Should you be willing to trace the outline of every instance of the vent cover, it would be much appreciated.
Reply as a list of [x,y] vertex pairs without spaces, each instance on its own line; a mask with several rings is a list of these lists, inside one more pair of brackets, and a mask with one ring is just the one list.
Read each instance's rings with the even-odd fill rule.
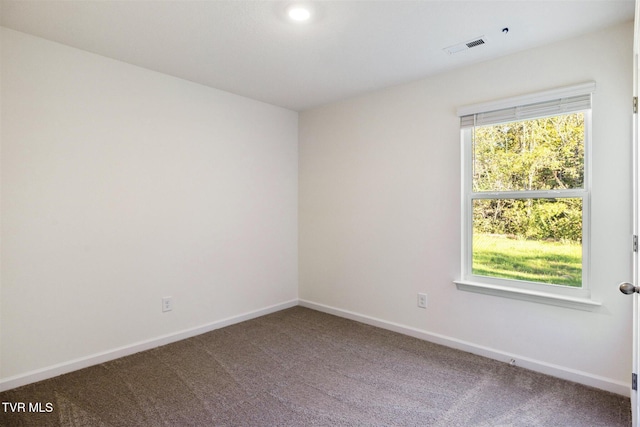
[[485,41],[481,38],[467,43],[466,44],[469,49],[470,48],[483,44],[485,44]]
[[471,40],[448,47],[444,49],[447,53],[452,54],[467,50],[487,43],[487,39],[483,36],[479,36]]

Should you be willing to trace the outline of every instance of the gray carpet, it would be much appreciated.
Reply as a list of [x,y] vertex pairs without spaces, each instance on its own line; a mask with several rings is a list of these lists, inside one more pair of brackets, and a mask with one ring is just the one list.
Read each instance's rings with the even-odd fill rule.
[[631,426],[629,398],[586,387],[384,330],[300,307],[290,309],[204,334],[193,338],[9,391],[0,394],[1,402],[36,402],[51,402],[54,411],[47,413],[13,413],[0,411],[0,426],[378,426],[581,426]]

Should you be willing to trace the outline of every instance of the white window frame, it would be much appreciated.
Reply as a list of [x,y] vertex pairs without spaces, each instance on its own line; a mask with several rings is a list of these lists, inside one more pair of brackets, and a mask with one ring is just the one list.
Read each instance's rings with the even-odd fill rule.
[[[462,170],[462,228],[461,279],[454,281],[459,290],[467,291],[586,310],[595,310],[602,304],[592,300],[589,288],[590,264],[590,204],[591,180],[591,95],[595,90],[595,81],[582,84],[486,103],[472,105],[459,108],[457,112],[461,120]],[[512,199],[551,198],[582,198],[583,224],[582,247],[582,287],[578,288],[566,286],[474,275],[472,271],[473,203],[474,199],[495,199],[498,198]],[[473,170],[472,149],[472,137],[473,127],[478,120],[482,121],[481,126],[564,114],[583,111],[585,124],[584,159],[584,183],[582,189],[574,189],[543,191],[473,192],[472,187]],[[583,99],[576,104],[571,104],[571,99]],[[588,100],[588,108],[584,108],[585,99]]]

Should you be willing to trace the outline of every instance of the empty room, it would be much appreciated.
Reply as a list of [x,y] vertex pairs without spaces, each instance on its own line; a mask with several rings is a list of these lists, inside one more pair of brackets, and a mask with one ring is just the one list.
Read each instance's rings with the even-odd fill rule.
[[638,229],[640,210],[637,137],[638,17],[634,0],[390,1],[60,1],[0,0],[0,426],[639,426],[637,376],[640,360]]

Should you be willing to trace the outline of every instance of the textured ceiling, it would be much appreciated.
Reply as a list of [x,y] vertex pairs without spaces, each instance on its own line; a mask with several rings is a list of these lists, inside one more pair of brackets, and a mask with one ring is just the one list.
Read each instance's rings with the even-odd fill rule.
[[[284,11],[294,2],[268,1],[116,1],[0,0],[1,25],[129,63],[290,109],[300,111],[377,89],[398,84],[459,67],[583,34],[633,19],[634,0],[582,0],[438,1],[323,1],[307,2],[315,10],[312,20],[304,24],[289,22]],[[485,35],[486,44],[451,56],[443,48]],[[501,32],[504,27],[510,28],[507,34]]]

